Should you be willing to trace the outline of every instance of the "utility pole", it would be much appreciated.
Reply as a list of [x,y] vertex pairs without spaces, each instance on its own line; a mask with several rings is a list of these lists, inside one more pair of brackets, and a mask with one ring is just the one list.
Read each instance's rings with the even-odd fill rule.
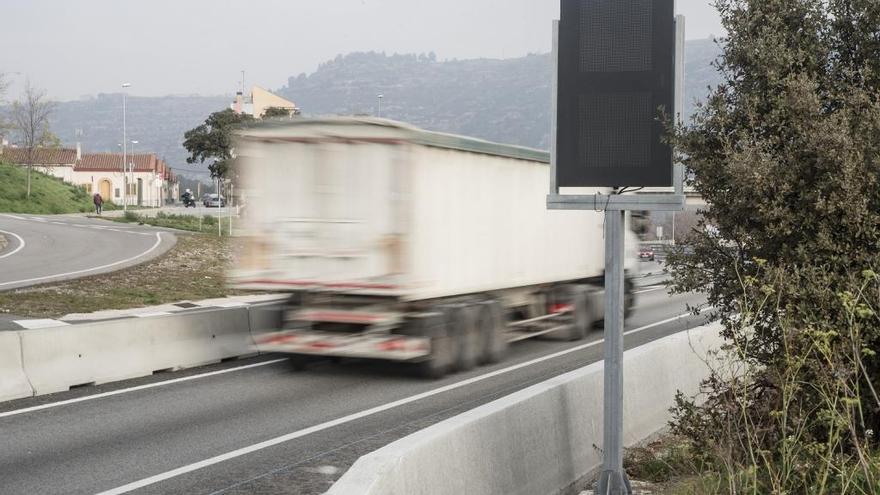
[[122,163],[123,189],[122,200],[123,198],[123,207],[124,211],[127,211],[127,205],[128,185],[126,172],[127,156],[127,149],[126,118],[126,93],[125,89],[130,87],[131,83],[122,83],[123,93],[123,139],[122,144],[123,148]]

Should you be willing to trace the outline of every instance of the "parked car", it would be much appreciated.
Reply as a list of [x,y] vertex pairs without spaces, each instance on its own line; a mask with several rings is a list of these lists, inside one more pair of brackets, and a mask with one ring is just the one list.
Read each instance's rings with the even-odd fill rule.
[[653,248],[649,247],[641,247],[638,255],[640,260],[655,261],[655,254]]
[[203,203],[205,207],[226,207],[226,201],[225,197],[219,196],[216,194],[208,194]]

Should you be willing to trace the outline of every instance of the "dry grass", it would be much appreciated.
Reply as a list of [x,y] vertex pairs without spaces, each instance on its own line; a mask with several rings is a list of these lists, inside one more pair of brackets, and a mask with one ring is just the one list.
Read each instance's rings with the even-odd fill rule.
[[0,292],[0,312],[26,317],[55,318],[72,313],[86,313],[100,310],[132,308],[176,302],[184,300],[195,300],[236,295],[244,292],[228,289],[225,285],[224,273],[232,259],[232,246],[236,239],[204,235],[178,235],[177,245],[161,257],[144,264],[115,272],[80,279]]

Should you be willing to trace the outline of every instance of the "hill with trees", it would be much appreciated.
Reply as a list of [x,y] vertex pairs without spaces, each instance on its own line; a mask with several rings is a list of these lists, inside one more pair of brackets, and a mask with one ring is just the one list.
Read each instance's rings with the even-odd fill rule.
[[[438,60],[433,54],[411,55],[387,55],[380,53],[352,53],[324,63],[313,73],[289,78],[287,85],[275,91],[298,104],[304,115],[376,115],[379,94],[383,94],[382,117],[404,121],[426,129],[467,135],[495,141],[547,149],[549,145],[551,62],[548,53],[509,59]],[[186,164],[188,154],[182,145],[185,132],[199,125],[213,112],[227,108],[233,97],[229,96],[209,96],[129,97],[127,103],[127,134],[129,139],[140,141],[135,150],[155,152],[176,169],[208,176],[207,165]],[[122,140],[122,95],[117,93],[58,103],[52,119],[52,129],[67,146],[80,141],[85,151],[116,151]],[[718,80],[717,72],[710,65],[720,51],[713,40],[687,41],[686,89],[685,114],[690,115],[694,108],[694,100],[703,98]]]

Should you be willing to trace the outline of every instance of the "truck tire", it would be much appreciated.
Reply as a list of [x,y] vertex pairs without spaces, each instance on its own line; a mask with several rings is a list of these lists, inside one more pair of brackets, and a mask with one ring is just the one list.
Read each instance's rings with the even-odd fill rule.
[[568,333],[568,340],[573,341],[581,340],[587,337],[594,321],[594,314],[587,291],[583,287],[572,286],[570,289],[570,299],[573,305],[572,318]]
[[636,296],[634,291],[635,285],[631,278],[626,278],[624,285],[624,319],[628,319],[631,315],[634,309]]
[[288,356],[290,368],[297,372],[307,371],[309,364],[315,360],[310,356],[299,354],[292,354]]
[[478,310],[476,322],[476,326],[480,341],[480,364],[489,364],[501,362],[506,355],[508,344],[506,336],[506,320],[501,304],[495,300],[477,305]]
[[446,375],[450,370],[453,360],[452,340],[448,333],[444,314],[436,314],[410,319],[405,326],[399,330],[400,334],[424,337],[429,337],[431,341],[431,351],[429,356],[416,364],[416,371],[419,376],[431,379],[439,379]]
[[451,305],[444,308],[444,313],[446,317],[446,322],[453,348],[453,370],[458,371],[467,371],[472,369],[476,366],[479,354],[479,336],[476,329],[475,320],[475,309],[477,305]]

